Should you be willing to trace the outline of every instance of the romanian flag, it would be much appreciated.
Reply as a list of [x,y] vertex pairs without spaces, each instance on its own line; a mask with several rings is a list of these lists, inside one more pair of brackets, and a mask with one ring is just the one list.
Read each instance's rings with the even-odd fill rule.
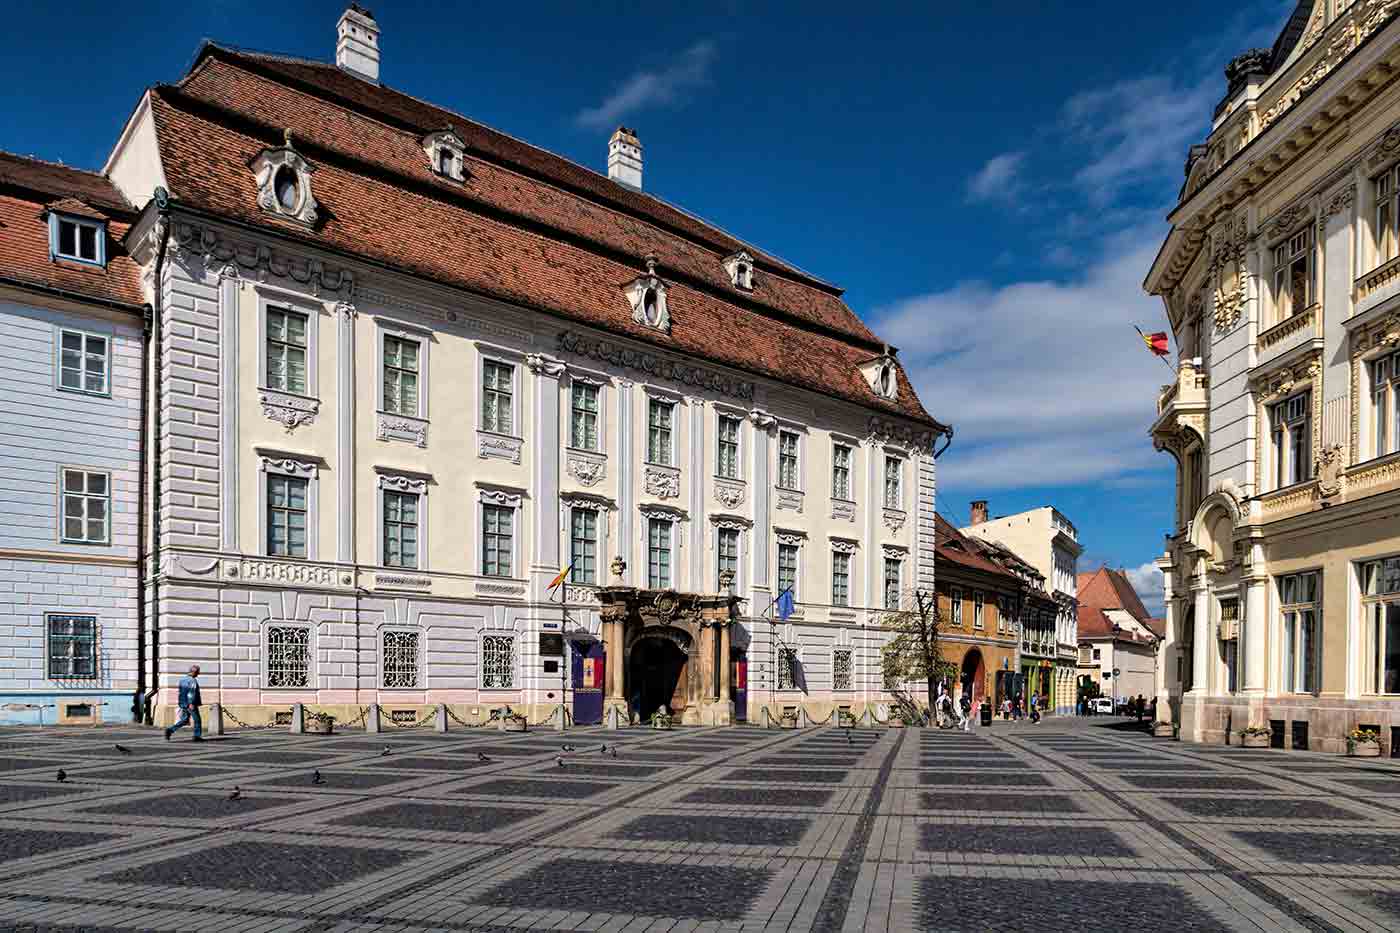
[[1164,357],[1170,355],[1169,342],[1169,338],[1167,332],[1157,332],[1150,334],[1143,334],[1140,330],[1139,332],[1148,349],[1155,355]]
[[558,587],[567,577],[572,568],[573,563],[563,568],[559,573],[552,581],[547,588],[551,591]]

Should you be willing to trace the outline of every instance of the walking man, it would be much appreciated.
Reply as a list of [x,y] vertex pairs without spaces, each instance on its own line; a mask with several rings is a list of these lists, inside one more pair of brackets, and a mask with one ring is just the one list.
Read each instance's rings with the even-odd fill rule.
[[170,740],[173,732],[192,721],[194,730],[193,741],[202,742],[202,723],[199,709],[201,705],[200,688],[197,680],[200,670],[199,665],[193,665],[179,683],[178,704],[180,711],[180,716],[177,722],[164,730],[166,741]]

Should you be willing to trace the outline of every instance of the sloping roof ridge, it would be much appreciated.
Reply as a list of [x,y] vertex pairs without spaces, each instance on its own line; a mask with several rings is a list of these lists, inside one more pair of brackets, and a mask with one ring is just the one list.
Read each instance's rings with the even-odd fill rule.
[[[91,209],[103,211],[116,211],[134,215],[138,211],[111,181],[109,177],[98,171],[80,168],[49,160],[0,149],[0,183],[57,199],[70,199],[78,201]],[[81,176],[83,182],[100,184],[104,189],[102,193],[111,198],[111,203],[96,203],[83,196],[84,192],[57,185],[44,185],[43,179],[30,172],[19,178],[6,169],[11,165],[22,170],[38,169],[45,172],[66,173]]]
[[31,163],[60,170],[85,174],[104,181],[108,181],[107,176],[96,170],[82,168],[64,163],[42,158],[37,156],[22,154],[0,148],[0,158],[11,159],[17,161]]
[[[778,274],[785,273],[839,297],[845,294],[845,288],[811,273],[771,251],[734,234],[719,225],[650,192],[637,190],[632,193],[672,210],[738,244],[742,248],[756,254],[756,260],[777,267]],[[466,123],[557,160],[610,183],[615,183],[605,175],[572,159],[444,106],[418,97],[390,85],[373,85],[383,91],[395,94],[421,105],[460,119]],[[247,57],[341,72],[337,65],[320,60],[246,48],[206,39],[193,60],[196,64],[208,48]],[[548,178],[549,183],[599,202],[607,208],[650,223],[666,226],[664,220],[639,216],[619,201],[594,192],[581,192],[560,179]],[[386,115],[368,105],[359,105],[355,110],[389,126],[395,125],[383,119]],[[511,160],[505,167],[532,177],[537,176]],[[712,242],[704,245],[726,256],[734,251]],[[478,152],[476,156],[501,165],[501,157],[489,157]],[[698,238],[672,229],[672,234],[694,241]],[[331,95],[343,101],[343,97],[328,89],[320,88],[321,93]],[[192,68],[186,71],[187,78]]]

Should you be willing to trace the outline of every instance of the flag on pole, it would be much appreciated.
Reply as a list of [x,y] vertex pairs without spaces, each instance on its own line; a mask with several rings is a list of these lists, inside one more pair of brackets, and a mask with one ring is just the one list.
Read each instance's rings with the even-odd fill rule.
[[573,566],[571,562],[570,564],[563,568],[548,586],[548,590],[552,591],[558,587],[567,577]]
[[1157,332],[1150,334],[1142,334],[1143,339],[1148,349],[1156,355],[1164,357],[1170,355],[1169,342],[1169,335],[1165,332]]
[[779,594],[776,603],[777,613],[779,618],[785,621],[795,612],[795,601],[791,586]]

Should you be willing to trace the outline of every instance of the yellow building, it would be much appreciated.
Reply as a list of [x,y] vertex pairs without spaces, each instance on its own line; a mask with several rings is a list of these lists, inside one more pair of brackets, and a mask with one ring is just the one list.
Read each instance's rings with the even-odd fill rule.
[[1146,290],[1162,297],[1180,353],[1177,379],[1162,389],[1151,435],[1178,464],[1176,520],[1160,565],[1165,575],[1167,633],[1156,671],[1160,718],[1173,717],[1187,740],[1221,742],[1248,725],[1270,727],[1281,744],[1339,752],[1352,727],[1376,727],[1388,749],[1400,720],[1400,360],[1400,70],[1400,2],[1302,2],[1273,47],[1240,54],[1226,69],[1229,85],[1206,141],[1190,150],[1180,201],[1169,216],[1172,228],[1146,279]]

